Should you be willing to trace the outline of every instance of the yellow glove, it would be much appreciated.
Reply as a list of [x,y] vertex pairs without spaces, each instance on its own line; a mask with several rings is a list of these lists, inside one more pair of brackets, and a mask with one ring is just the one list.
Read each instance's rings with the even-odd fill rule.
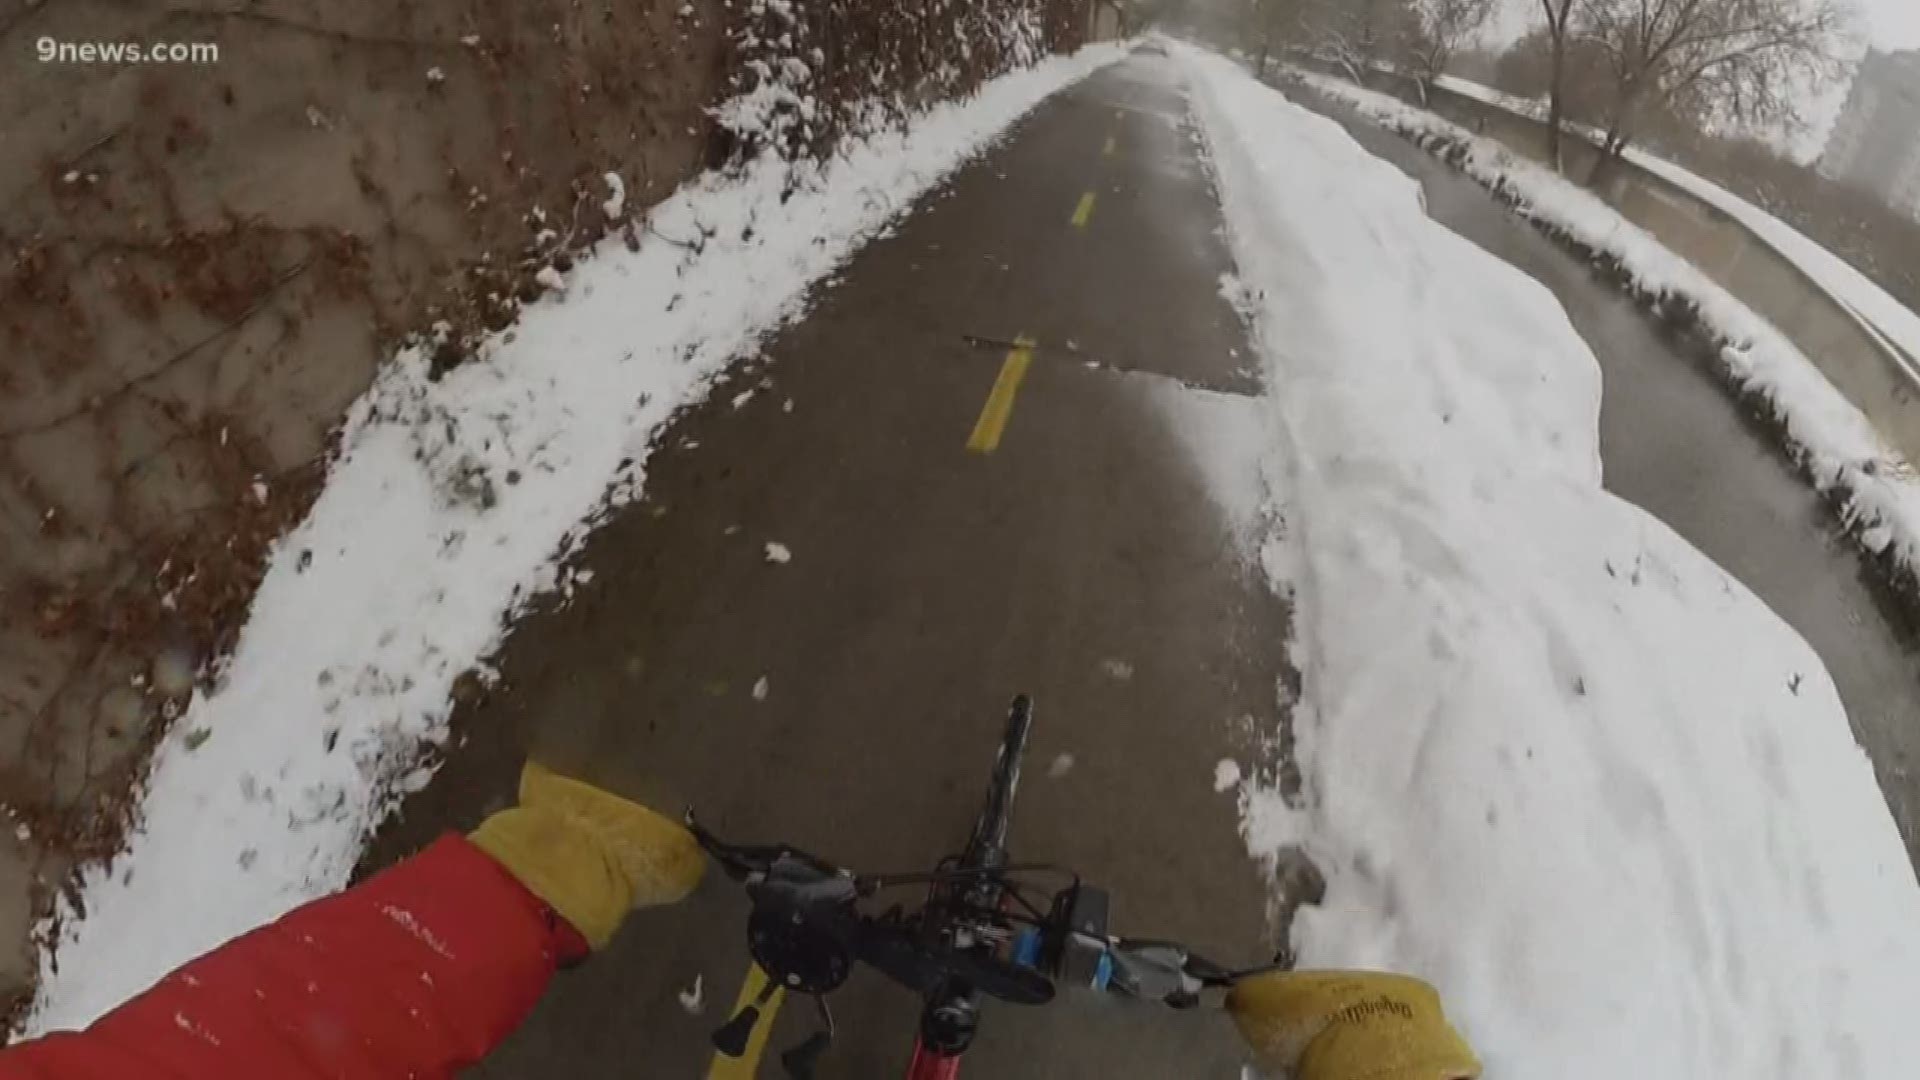
[[1244,980],[1229,995],[1227,1005],[1262,1069],[1280,1071],[1298,1080],[1477,1080],[1482,1068],[1469,1047],[1447,1021],[1436,989],[1421,980],[1399,975],[1363,972],[1277,972]]
[[508,869],[526,887],[550,905],[597,950],[605,946],[631,909],[678,902],[697,886],[705,869],[705,856],[692,835],[679,824],[643,806],[529,762],[522,769],[518,807],[491,815],[469,839]]

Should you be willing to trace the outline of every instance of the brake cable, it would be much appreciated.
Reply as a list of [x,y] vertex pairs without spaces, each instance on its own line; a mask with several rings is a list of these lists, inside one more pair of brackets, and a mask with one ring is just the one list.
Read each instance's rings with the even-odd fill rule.
[[968,868],[895,874],[857,875],[855,880],[860,896],[869,896],[878,891],[918,884],[935,884],[1017,874],[1053,873],[1069,878],[1075,889],[1081,888],[1082,880],[1077,872],[1058,864],[1032,863],[986,868]]

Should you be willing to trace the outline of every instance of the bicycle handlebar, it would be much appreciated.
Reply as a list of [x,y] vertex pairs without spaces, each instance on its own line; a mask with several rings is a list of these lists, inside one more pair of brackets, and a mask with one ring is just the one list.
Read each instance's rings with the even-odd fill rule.
[[[1034,1006],[1054,999],[1056,982],[1115,992],[1185,1008],[1199,1004],[1202,991],[1228,987],[1269,967],[1230,971],[1173,942],[1113,937],[1108,932],[1109,895],[1063,866],[1008,865],[1006,843],[1011,809],[1032,727],[1032,700],[1023,694],[1013,699],[980,815],[962,853],[942,860],[929,872],[861,876],[791,845],[735,845],[702,828],[690,807],[684,822],[703,848],[729,876],[743,884],[753,904],[747,927],[748,949],[769,980],[762,994],[713,1035],[723,1054],[742,1055],[766,997],[776,987],[815,996],[825,1029],[782,1057],[790,1076],[806,1080],[834,1028],[825,996],[845,982],[854,963],[866,964],[924,998],[915,1060],[951,1061],[967,1051],[976,1031],[981,997]],[[861,908],[878,893],[923,886],[926,899],[912,912],[897,903],[877,916]],[[1039,874],[1055,875],[1068,884],[1040,899]]]
[[[771,971],[790,955],[810,955],[828,945],[920,992],[948,977],[961,977],[993,997],[1034,1005],[1052,999],[1052,977],[1060,975],[1073,949],[1100,957],[1074,974],[1097,987],[1182,1008],[1197,1004],[1202,990],[1225,988],[1273,966],[1231,971],[1171,941],[1109,937],[1105,927],[1104,893],[1095,924],[1082,925],[1072,917],[1084,887],[1077,873],[1047,865],[936,869],[925,873],[865,876],[855,874],[789,844],[737,845],[721,840],[699,823],[690,807],[685,823],[705,851],[733,878],[746,886],[757,910],[778,914],[782,933],[805,941],[767,941],[762,930],[749,930],[758,960]],[[881,891],[916,884],[936,887],[990,878],[1033,914],[972,908],[950,898],[938,914],[952,925],[931,922],[932,905],[912,918],[894,911],[880,918],[858,914],[855,905]],[[1058,873],[1072,882],[1055,896],[1051,911],[1044,916],[1019,893],[1019,874]],[[1011,961],[979,955],[977,938],[998,931],[1011,947],[1022,924],[1030,929]],[[812,971],[787,973],[815,983]]]

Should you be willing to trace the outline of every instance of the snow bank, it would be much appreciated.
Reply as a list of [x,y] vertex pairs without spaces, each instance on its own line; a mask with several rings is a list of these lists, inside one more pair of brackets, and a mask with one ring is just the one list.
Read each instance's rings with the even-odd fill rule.
[[[1686,190],[1736,219],[1791,261],[1868,326],[1900,346],[1909,357],[1920,356],[1920,316],[1850,264],[1782,220],[1720,186],[1680,166],[1636,148],[1629,148],[1625,156],[1632,162]],[[1517,96],[1456,77],[1444,76],[1435,81],[1442,88],[1517,114],[1543,120],[1546,102]]]
[[1182,48],[1215,167],[1249,318],[1265,355],[1274,421],[1273,484],[1285,530],[1264,552],[1269,573],[1294,595],[1302,695],[1294,716],[1306,796],[1291,807],[1263,776],[1242,787],[1249,846],[1266,856],[1301,845],[1328,877],[1325,903],[1299,912],[1293,938],[1303,966],[1375,966],[1431,978],[1496,1077],[1904,1077],[1920,1057],[1920,886],[1830,679],[1812,650],[1750,593],[1654,518],[1603,491],[1598,453],[1599,367],[1551,294],[1534,280],[1428,219],[1413,181],[1362,150],[1335,124],[1297,107],[1224,60]]
[[1765,399],[1821,492],[1841,497],[1852,533],[1867,550],[1910,572],[1920,571],[1920,486],[1906,460],[1882,439],[1869,421],[1786,336],[1722,287],[1587,191],[1493,141],[1383,94],[1307,72],[1295,72],[1317,91],[1350,102],[1394,130],[1422,139],[1440,139],[1458,150],[1448,155],[1472,177],[1516,200],[1515,211],[1552,227],[1583,246],[1618,260],[1643,295],[1683,300],[1696,306],[1706,324],[1735,345],[1721,350],[1720,360],[1739,386]]
[[1505,92],[1500,90],[1453,76],[1443,75],[1434,80],[1435,85],[1463,96],[1525,116],[1544,120],[1548,111],[1548,102],[1543,98],[1530,98]]
[[477,359],[432,382],[424,350],[402,352],[348,416],[341,453],[309,518],[280,542],[218,690],[197,698],[157,752],[127,853],[86,873],[76,898],[58,907],[26,1033],[81,1026],[188,958],[346,883],[366,839],[401,796],[429,782],[421,750],[445,742],[453,683],[500,647],[511,619],[536,595],[571,584],[564,563],[601,513],[639,491],[653,437],[678,409],[700,399],[728,362],[801,309],[803,294],[918,196],[1047,95],[1122,54],[1103,45],[1001,77],[968,98],[849,143],[824,167],[762,159],[733,176],[709,175],[684,187],[650,213],[639,252],[609,241],[569,275],[563,295],[527,309],[518,325],[485,343]]
[[1634,163],[1670,181],[1735,218],[1796,265],[1864,323],[1898,345],[1909,357],[1920,356],[1920,316],[1847,262],[1785,222],[1727,190],[1675,164],[1630,147],[1626,156]]

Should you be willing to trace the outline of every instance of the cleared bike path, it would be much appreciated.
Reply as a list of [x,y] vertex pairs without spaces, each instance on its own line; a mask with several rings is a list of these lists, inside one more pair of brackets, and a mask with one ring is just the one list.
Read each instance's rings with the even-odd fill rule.
[[[389,859],[504,802],[526,754],[665,809],[697,804],[706,823],[735,841],[784,839],[862,871],[921,870],[962,844],[983,795],[1009,697],[1027,691],[1037,701],[1032,746],[1013,815],[1013,857],[1069,864],[1112,891],[1116,932],[1176,938],[1225,963],[1259,963],[1274,952],[1267,874],[1244,855],[1235,792],[1214,786],[1223,758],[1245,771],[1277,768],[1286,613],[1254,568],[1221,474],[1246,475],[1252,464],[1208,448],[1209,437],[1258,422],[1254,357],[1219,287],[1227,266],[1216,205],[1170,62],[1137,56],[1051,99],[851,263],[810,313],[677,426],[649,466],[647,497],[597,533],[584,560],[594,576],[565,607],[527,619],[505,650],[503,686],[456,718],[463,744],[377,851]],[[714,1076],[708,1033],[729,1015],[747,972],[744,897],[717,874],[689,904],[637,916],[609,952],[562,979],[524,1030],[479,1076]],[[1224,1017],[1071,994],[1045,1009],[990,1005],[965,1074],[984,1077],[1237,1077],[1241,1050]],[[904,1071],[920,1003],[869,971],[832,999],[840,1034],[819,1075],[880,1078]],[[781,1008],[760,1076],[781,1076],[776,1056],[814,1029],[810,1002]],[[704,1001],[696,1015],[680,999],[699,978]]]

